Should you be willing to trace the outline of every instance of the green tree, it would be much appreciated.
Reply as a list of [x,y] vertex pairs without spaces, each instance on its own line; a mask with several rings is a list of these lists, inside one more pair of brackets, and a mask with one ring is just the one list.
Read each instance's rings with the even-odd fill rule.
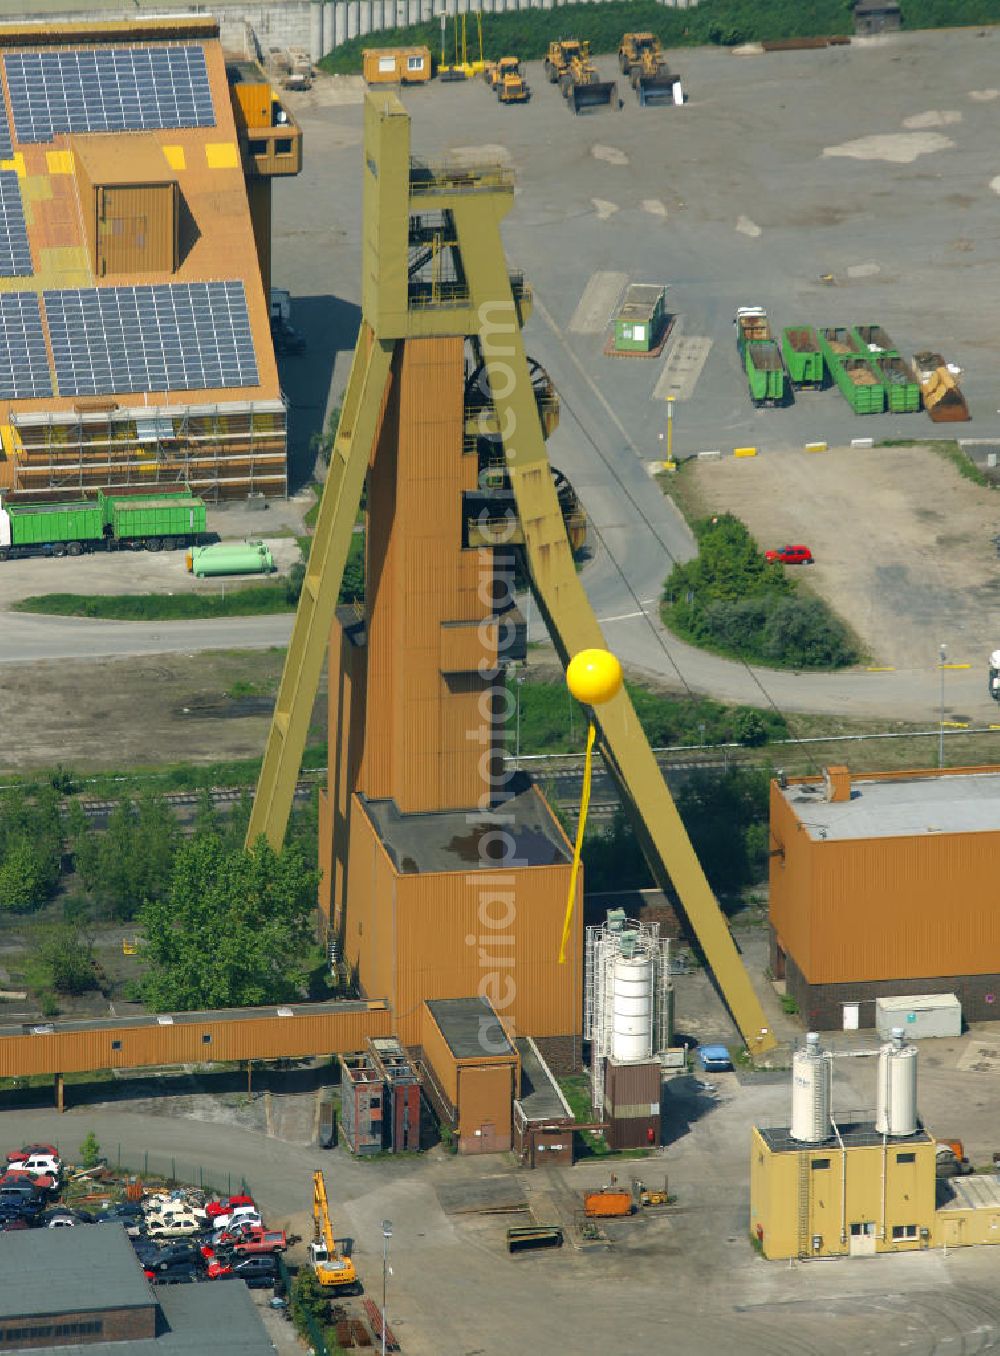
[[35,909],[51,897],[60,878],[63,852],[63,829],[60,812],[61,796],[50,786],[44,788],[31,800],[21,795],[9,794],[0,798],[0,910],[22,913]]
[[63,922],[39,929],[33,954],[29,967],[29,978],[33,988],[52,990],[60,994],[76,995],[97,988],[97,983],[92,942],[79,926]]
[[105,914],[122,921],[133,918],[145,900],[162,898],[167,891],[180,833],[175,816],[163,796],[145,792],[135,803],[126,798],[119,802],[109,816],[106,831],[98,833],[75,817],[68,828],[78,870],[85,885]]
[[293,1321],[300,1334],[308,1340],[312,1337],[311,1325],[321,1328],[329,1314],[329,1300],[319,1283],[314,1270],[307,1266],[300,1269],[292,1282],[290,1300],[290,1309]]
[[90,1169],[97,1166],[100,1159],[100,1146],[93,1130],[90,1130],[78,1148],[83,1169]]
[[139,915],[144,932],[143,957],[149,966],[142,987],[144,1000],[156,1010],[248,1006],[293,999],[303,991],[313,939],[312,923],[317,879],[294,844],[278,855],[262,837],[250,851],[227,847],[218,834],[202,834],[182,845],[176,856],[168,897],[147,902]]

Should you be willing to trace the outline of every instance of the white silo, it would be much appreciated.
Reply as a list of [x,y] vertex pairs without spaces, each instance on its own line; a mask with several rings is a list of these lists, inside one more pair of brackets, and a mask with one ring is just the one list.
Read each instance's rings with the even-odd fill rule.
[[612,1056],[617,1061],[634,1061],[649,1060],[653,1054],[654,1017],[653,1008],[653,954],[648,950],[639,950],[632,956],[620,955],[614,960]]
[[672,1005],[668,940],[659,937],[659,923],[630,921],[622,909],[612,909],[603,924],[586,928],[584,1006],[584,1035],[591,1045],[592,1102],[596,1113],[603,1115],[605,1070],[608,1059],[621,1064],[648,1062],[669,1046]]
[[894,1136],[909,1136],[915,1134],[918,1128],[917,1097],[917,1046],[907,1042],[902,1028],[892,1028],[892,1039],[880,1048],[878,1057],[876,1123],[877,1133]]
[[793,1056],[792,1081],[792,1107],[790,1137],[804,1143],[820,1143],[831,1135],[832,1064],[830,1057],[820,1049],[819,1036],[815,1033],[807,1033],[805,1048],[797,1050]]

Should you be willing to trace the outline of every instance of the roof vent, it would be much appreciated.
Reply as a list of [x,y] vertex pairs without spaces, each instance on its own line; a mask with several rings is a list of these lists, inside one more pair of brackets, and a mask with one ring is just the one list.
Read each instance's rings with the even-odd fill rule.
[[824,770],[825,799],[834,803],[848,802],[851,797],[851,785],[849,769],[844,765],[831,765]]

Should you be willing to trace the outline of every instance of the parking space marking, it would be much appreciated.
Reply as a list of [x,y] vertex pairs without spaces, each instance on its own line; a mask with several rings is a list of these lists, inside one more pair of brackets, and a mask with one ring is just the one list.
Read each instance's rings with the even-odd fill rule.
[[698,336],[680,336],[674,341],[653,392],[653,398],[663,400],[670,396],[677,400],[684,400],[691,397],[711,349],[713,342],[710,338]]
[[628,274],[614,271],[600,271],[593,274],[589,280],[569,324],[569,332],[581,334],[599,334],[609,324],[612,312],[628,282]]

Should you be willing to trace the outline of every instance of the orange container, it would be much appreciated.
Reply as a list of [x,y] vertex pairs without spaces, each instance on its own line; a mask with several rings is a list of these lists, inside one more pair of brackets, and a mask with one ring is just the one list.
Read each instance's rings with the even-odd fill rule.
[[584,1210],[586,1217],[591,1218],[627,1216],[631,1214],[633,1202],[629,1191],[617,1189],[609,1189],[584,1193]]

